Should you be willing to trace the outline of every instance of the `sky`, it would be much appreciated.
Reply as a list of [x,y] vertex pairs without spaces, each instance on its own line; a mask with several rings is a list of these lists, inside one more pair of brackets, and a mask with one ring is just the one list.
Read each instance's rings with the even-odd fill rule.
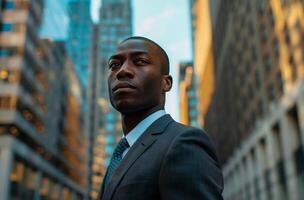
[[[147,37],[158,43],[168,54],[170,61],[170,73],[173,78],[173,89],[167,94],[166,110],[175,120],[179,120],[179,105],[178,82],[178,64],[183,61],[187,61],[192,60],[191,49],[190,15],[189,0],[132,0],[133,10],[133,34]],[[100,0],[92,0],[91,10],[92,12],[92,17],[94,21],[98,21],[98,12],[100,4]]]

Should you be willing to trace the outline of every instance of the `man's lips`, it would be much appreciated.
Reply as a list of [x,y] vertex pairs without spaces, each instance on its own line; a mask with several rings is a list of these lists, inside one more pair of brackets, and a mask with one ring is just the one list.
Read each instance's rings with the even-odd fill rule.
[[132,90],[136,88],[136,87],[131,84],[127,82],[122,82],[120,83],[119,83],[115,85],[114,86],[112,89],[113,92],[120,90],[125,90],[127,91],[131,89]]

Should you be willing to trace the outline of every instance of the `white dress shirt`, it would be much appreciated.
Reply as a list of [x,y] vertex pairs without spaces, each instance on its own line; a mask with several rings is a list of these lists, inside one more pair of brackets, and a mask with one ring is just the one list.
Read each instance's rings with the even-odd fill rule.
[[165,110],[160,110],[151,114],[139,123],[125,136],[127,140],[130,147],[126,149],[123,153],[122,157],[124,157],[129,150],[132,146],[145,131],[151,124],[161,117],[166,114]]

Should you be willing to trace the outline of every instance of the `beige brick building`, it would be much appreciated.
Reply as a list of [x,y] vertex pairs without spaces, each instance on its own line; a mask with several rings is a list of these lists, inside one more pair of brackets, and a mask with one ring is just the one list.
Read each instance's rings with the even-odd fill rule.
[[[304,154],[303,150],[304,138],[304,20],[304,2],[299,0],[287,1],[272,0],[246,1],[197,0],[192,3],[192,11],[194,16],[194,49],[195,55],[211,55],[209,62],[205,62],[204,69],[212,67],[212,73],[203,73],[201,85],[210,85],[209,88],[213,88],[211,95],[212,99],[206,111],[200,115],[204,118],[204,126],[216,142],[220,158],[222,162],[226,187],[224,193],[225,199],[289,199],[294,200],[303,199]],[[204,36],[203,30],[196,27],[205,27],[212,30],[211,45],[202,50],[199,38]],[[205,9],[207,4],[209,11],[209,17],[197,11]],[[198,93],[204,94],[204,89],[199,87]],[[211,92],[207,90],[205,94],[207,99]],[[213,55],[207,50],[212,49]],[[194,66],[199,65],[196,61]],[[200,57],[196,56],[195,61]],[[201,18],[206,20],[197,20]]]

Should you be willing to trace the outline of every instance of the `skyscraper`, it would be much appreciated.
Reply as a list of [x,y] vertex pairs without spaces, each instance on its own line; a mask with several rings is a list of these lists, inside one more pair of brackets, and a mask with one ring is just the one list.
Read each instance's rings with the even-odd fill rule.
[[116,50],[117,44],[127,37],[130,37],[132,34],[132,17],[131,0],[103,0],[102,3],[100,13],[100,40],[101,44],[100,51],[100,58],[102,70],[101,73],[103,74],[102,78],[101,87],[101,97],[107,97],[107,87],[106,76],[108,67],[107,67],[109,56]]
[[2,16],[3,4],[4,6],[3,1],[4,0],[0,0],[0,21],[2,17]]
[[205,120],[211,101],[214,90],[215,85],[214,78],[214,68],[212,34],[212,29],[211,12],[209,8],[217,7],[213,5],[219,0],[208,1],[210,0],[190,0],[191,6],[190,5],[191,10],[192,34],[194,62],[193,65],[194,73],[197,79],[197,89],[198,111],[199,113],[198,118],[198,122],[201,127],[205,127]]
[[76,68],[77,75],[78,75],[81,82],[82,89],[85,90],[88,84],[89,74],[89,60],[92,26],[92,21],[90,12],[90,8],[91,0],[69,0],[68,2],[69,22],[68,35],[67,48],[70,56]]
[[110,55],[114,52],[119,42],[128,37],[132,36],[132,13],[131,0],[103,0],[102,3],[100,13],[100,58],[101,68],[100,91],[100,102],[105,102],[101,104],[106,112],[102,116],[100,120],[101,124],[100,125],[104,124],[104,132],[106,136],[105,141],[106,165],[108,165],[110,157],[117,142],[122,135],[122,131],[120,119],[120,115],[110,106],[108,102],[107,79],[108,60]]
[[88,87],[86,97],[87,95],[87,106],[85,116],[85,130],[89,138],[89,145],[87,156],[89,160],[88,165],[88,184],[89,194],[92,199],[96,199],[98,194],[103,177],[105,173],[105,168],[104,143],[105,135],[103,131],[105,125],[101,122],[102,114],[102,107],[100,103],[100,80],[102,75],[100,71],[101,71],[101,66],[99,61],[100,51],[100,36],[99,32],[100,26],[97,24],[93,26],[92,33],[92,40],[95,41],[91,43],[90,63],[89,68],[91,75],[89,79]]
[[[65,86],[64,80],[69,80],[65,73],[66,62],[68,59],[65,52],[64,43],[41,38],[38,33],[44,28],[42,23],[46,1],[38,0],[11,1],[6,0],[2,2],[0,27],[0,147],[1,151],[0,164],[0,199],[15,199],[58,198],[71,199],[69,198],[83,199],[86,191],[82,188],[85,179],[80,176],[75,177],[75,173],[84,174],[82,154],[84,140],[80,138],[78,146],[74,144],[75,140],[66,138],[67,134],[62,134],[64,122],[72,118],[62,115],[65,111],[62,105],[65,101],[66,93],[62,91]],[[78,119],[79,115],[75,114],[71,117]],[[69,104],[73,109],[77,108],[77,102],[74,107]],[[72,84],[75,88],[78,85]],[[67,87],[68,92],[71,87]]]
[[[303,71],[304,61],[304,42],[303,38],[304,28],[304,9],[303,1],[278,1],[274,0],[266,1],[216,1],[206,1],[202,2],[209,2],[209,16],[212,29],[212,48],[214,67],[214,90],[211,102],[204,117],[206,130],[212,135],[218,145],[218,150],[223,166],[225,183],[224,199],[303,199],[304,171],[304,153],[303,149],[304,123],[304,75]],[[203,53],[195,48],[196,54]],[[206,9],[198,6],[198,10]]]
[[181,62],[179,66],[179,75],[180,107],[180,115],[181,123],[189,125],[198,127],[199,126],[198,121],[198,115],[197,104],[198,106],[197,98],[196,79],[192,62]]

